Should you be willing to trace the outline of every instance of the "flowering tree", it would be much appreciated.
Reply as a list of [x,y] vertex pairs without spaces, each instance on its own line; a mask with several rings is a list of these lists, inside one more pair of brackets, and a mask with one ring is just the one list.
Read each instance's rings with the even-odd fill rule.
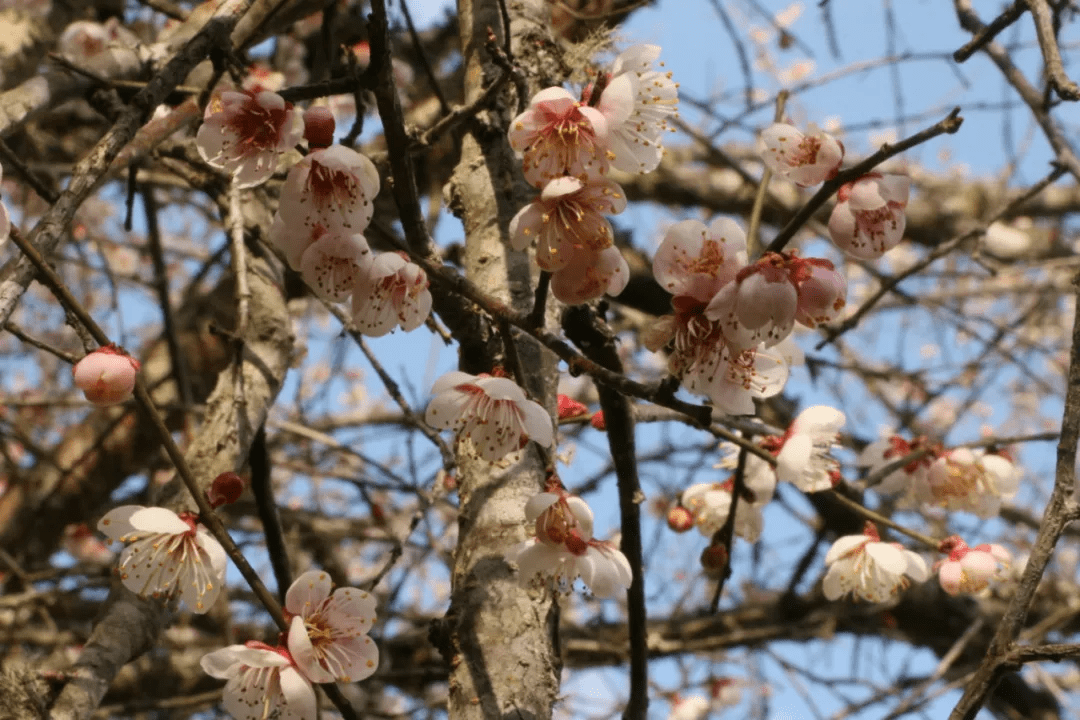
[[[659,717],[871,716],[1069,718],[1080,704],[1076,633],[1075,465],[1080,423],[1080,324],[1075,323],[1074,213],[1080,168],[1065,122],[1080,92],[1063,63],[1070,4],[1020,0],[992,19],[962,0],[935,2],[955,26],[956,47],[937,59],[959,73],[973,55],[1007,85],[1002,163],[986,181],[917,154],[968,133],[961,108],[940,110],[899,81],[901,21],[886,0],[887,55],[846,68],[834,39],[835,71],[817,73],[797,29],[801,5],[715,0],[708,9],[742,61],[740,92],[711,96],[665,64],[678,50],[624,39],[645,4],[615,0],[457,0],[456,12],[416,28],[408,4],[353,0],[130,0],[0,3],[0,141],[4,403],[0,423],[0,717],[454,718]],[[869,143],[866,129],[803,98],[864,71],[894,72],[895,136]],[[828,0],[813,11],[833,39],[838,27]],[[1013,140],[1013,116],[1031,122],[1021,149]]]

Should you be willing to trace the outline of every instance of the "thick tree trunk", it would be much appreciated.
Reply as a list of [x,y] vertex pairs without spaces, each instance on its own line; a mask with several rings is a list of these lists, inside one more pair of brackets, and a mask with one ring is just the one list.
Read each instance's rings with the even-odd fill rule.
[[[453,563],[453,596],[445,627],[444,650],[450,653],[450,717],[456,719],[519,717],[531,720],[549,719],[558,689],[561,663],[557,649],[557,608],[549,591],[523,587],[503,557],[507,550],[527,537],[523,509],[528,498],[542,489],[546,465],[533,445],[529,445],[518,462],[488,463],[459,446],[460,536]],[[512,117],[512,109],[500,116],[493,113],[484,118],[496,129],[482,134],[474,130],[462,138],[461,158],[451,183],[452,203],[463,221],[466,239],[465,262],[467,276],[486,292],[525,312],[533,305],[533,285],[528,254],[512,251],[507,244],[508,221],[535,193],[524,182],[519,165],[504,132]],[[505,33],[496,0],[462,0],[458,3],[465,70],[465,102],[476,99],[500,73],[483,47],[490,27],[501,40]],[[535,344],[518,338],[517,349],[526,378],[523,384],[536,401],[553,408],[557,375],[555,358]],[[542,5],[528,2],[511,4],[513,38],[537,33]],[[496,331],[490,328],[487,358],[462,357],[463,369],[471,372],[488,371],[503,351]],[[499,106],[514,108],[512,100]]]

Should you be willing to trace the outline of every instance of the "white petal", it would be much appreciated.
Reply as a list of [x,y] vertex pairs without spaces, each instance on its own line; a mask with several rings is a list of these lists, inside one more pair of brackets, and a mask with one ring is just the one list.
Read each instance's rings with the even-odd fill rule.
[[191,527],[175,513],[164,508],[156,507],[140,508],[129,515],[129,522],[135,530],[145,532],[167,534],[181,534],[190,531]]
[[288,667],[281,670],[279,680],[282,699],[285,706],[282,710],[281,720],[316,720],[317,714],[317,703],[315,693],[311,683],[298,672],[296,668]]
[[542,513],[557,502],[559,498],[559,494],[544,492],[532,496],[527,502],[525,508],[525,513],[526,521],[533,524]]
[[285,604],[287,610],[292,613],[306,618],[330,596],[332,581],[329,575],[323,571],[312,570],[300,575],[292,584],[286,593]]
[[837,539],[831,547],[826,556],[824,561],[828,566],[858,550],[871,541],[869,537],[861,535],[853,535],[843,536]]
[[317,660],[315,650],[302,617],[298,615],[292,618],[287,641],[288,649],[294,661],[308,679],[317,683],[333,682],[335,678]]
[[527,400],[516,405],[518,409],[525,432],[532,441],[543,447],[551,447],[554,441],[554,432],[551,417],[543,407],[535,402]]

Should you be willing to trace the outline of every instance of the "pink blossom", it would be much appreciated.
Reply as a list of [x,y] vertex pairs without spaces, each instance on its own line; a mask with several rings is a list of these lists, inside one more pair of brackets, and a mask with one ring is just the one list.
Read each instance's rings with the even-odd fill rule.
[[349,236],[363,232],[371,220],[374,200],[380,185],[378,171],[367,157],[341,145],[333,145],[327,148],[311,152],[291,169],[282,187],[278,210],[269,232],[269,241],[282,250],[292,268],[299,270],[304,251],[324,233]]
[[480,457],[493,462],[523,447],[529,439],[544,447],[550,447],[554,441],[554,430],[551,418],[542,406],[528,399],[517,384],[506,378],[472,375],[458,371],[452,371],[438,379],[432,388],[433,398],[427,408],[424,420],[434,428],[453,428],[460,438],[469,439]]
[[986,589],[991,579],[1001,579],[1003,571],[1009,569],[1011,562],[1011,555],[1003,546],[995,544],[982,544],[970,549],[963,540],[956,536],[952,536],[941,543],[941,552],[948,552],[948,559],[935,564],[934,570],[938,573],[940,584],[945,591],[952,595],[963,593],[977,593]]
[[378,665],[378,648],[368,635],[375,619],[376,600],[368,593],[354,588],[337,588],[331,595],[332,581],[325,572],[309,571],[298,577],[287,591],[285,605],[290,622],[288,637],[288,649],[297,666],[307,678],[316,683],[337,682],[353,682],[365,679],[374,673]]
[[207,106],[203,123],[196,136],[196,144],[202,158],[211,165],[231,173],[240,188],[252,187],[263,183],[272,176],[276,169],[279,156],[299,143],[303,135],[302,113],[295,111],[292,105],[273,92],[226,91],[214,98]]
[[[693,514],[694,522],[702,536],[710,538],[723,527],[729,517],[735,481],[730,478],[722,483],[702,483],[693,485],[685,490],[681,497],[682,505]],[[760,536],[763,528],[763,509],[771,500],[775,490],[776,476],[766,462],[752,455],[754,461],[764,467],[764,471],[744,472],[745,496],[740,496],[735,515],[735,533],[749,542],[756,542]]]
[[997,514],[1003,498],[1012,497],[1018,489],[1021,473],[1012,462],[1000,455],[988,453],[980,449],[957,448],[945,452],[930,465],[925,486],[918,489],[923,493],[919,499],[923,502],[955,511],[967,511],[985,519]]
[[707,396],[720,412],[735,415],[748,415],[757,412],[752,399],[762,399],[774,396],[784,388],[789,372],[788,365],[782,354],[774,348],[756,347],[732,353],[719,338],[711,344],[701,344],[697,356],[691,355],[689,366],[684,369],[682,375],[683,384],[688,391]]
[[839,463],[829,454],[836,445],[839,430],[846,421],[844,413],[834,408],[820,405],[807,408],[796,417],[782,441],[782,446],[777,454],[776,474],[779,480],[789,482],[804,492],[810,493],[831,489],[833,485],[833,477],[838,471]]
[[686,220],[676,223],[669,228],[653,259],[653,272],[658,283],[674,296],[689,296],[707,304],[721,288],[733,280],[738,272],[747,262],[745,235],[735,222],[726,218],[719,218],[707,227],[698,220]]
[[59,53],[74,64],[109,78],[117,79],[137,72],[142,65],[137,50],[140,45],[139,38],[120,23],[119,18],[111,17],[104,24],[91,21],[77,20],[67,25],[57,42]]
[[547,183],[540,197],[520,210],[511,221],[509,228],[512,246],[519,251],[527,249],[534,238],[538,239],[537,264],[547,271],[557,271],[569,263],[576,248],[588,248],[598,252],[612,246],[613,230],[605,215],[621,213],[627,204],[621,186],[601,177],[584,182],[575,177],[559,177]]
[[373,264],[372,254],[363,235],[359,234],[348,235],[331,233],[322,233],[304,250],[298,271],[317,297],[336,302],[344,300],[351,294],[358,278],[367,274]]
[[567,265],[553,272],[550,284],[551,293],[561,301],[569,305],[580,304],[600,297],[605,294],[616,296],[622,292],[629,280],[629,266],[617,247],[612,246],[599,251],[588,248],[576,248],[570,256],[571,260]]
[[800,259],[794,278],[797,289],[797,309],[795,320],[806,327],[813,328],[819,324],[834,321],[846,305],[847,284],[844,275],[836,269],[830,260],[816,258]]
[[770,347],[785,339],[793,330],[798,304],[798,291],[791,277],[792,273],[786,255],[767,252],[760,260],[739,270],[733,282],[726,283],[708,303],[704,313],[707,318],[720,323],[721,331],[731,350],[741,350],[754,347],[763,342]]
[[556,177],[569,176],[584,179],[606,173],[608,162],[601,146],[606,136],[606,120],[599,110],[583,104],[562,88],[552,87],[540,91],[531,100],[528,109],[512,121],[508,139],[512,147],[523,154],[525,178],[536,187],[541,188]]
[[775,173],[788,178],[802,187],[808,187],[824,182],[837,174],[844,155],[843,145],[813,124],[809,125],[806,136],[791,124],[775,123],[762,132],[759,152],[766,166]]
[[140,366],[139,362],[125,353],[114,345],[108,345],[100,348],[86,355],[74,365],[72,370],[74,384],[83,391],[87,400],[98,406],[114,405],[126,401],[132,396]]
[[876,259],[897,245],[903,237],[906,219],[904,212],[909,198],[910,180],[906,175],[871,173],[855,181],[844,185],[837,192],[838,201],[830,217],[829,230],[832,241],[840,249],[855,257],[865,259]]
[[100,540],[96,537],[88,525],[84,523],[70,524],[64,529],[63,544],[65,551],[78,561],[99,565],[109,565],[115,558],[114,553]]
[[378,254],[365,271],[357,273],[352,297],[353,319],[363,334],[375,337],[384,335],[398,325],[407,332],[419,327],[429,316],[432,305],[432,297],[429,290],[429,282],[423,269],[411,262],[402,254],[390,252]]
[[107,513],[98,524],[98,530],[114,541],[129,543],[121,553],[118,569],[122,583],[130,590],[143,596],[167,596],[176,591],[185,605],[195,613],[206,613],[214,603],[224,584],[227,556],[221,545],[196,519],[192,513],[176,513],[161,507],[121,506]]
[[[928,497],[928,470],[937,455],[937,451],[931,451],[921,458],[891,472],[873,487],[882,494],[899,496],[898,502],[901,507],[910,508],[918,507],[920,501],[916,499]],[[930,446],[925,437],[919,437],[909,442],[896,435],[891,435],[873,442],[864,449],[858,457],[856,463],[859,467],[866,467],[871,474],[916,451]]]
[[579,576],[598,598],[612,597],[630,586],[632,574],[629,563],[625,556],[611,544],[592,539],[593,515],[587,503],[560,490],[537,494],[526,503],[526,520],[535,525],[537,535],[512,548],[506,555],[506,560],[517,564],[522,582],[528,583],[538,576],[550,578],[572,584]]
[[823,591],[826,598],[836,600],[850,593],[856,598],[875,603],[886,602],[912,582],[923,582],[930,576],[925,562],[918,554],[904,549],[898,543],[882,543],[874,525],[868,522],[864,534],[839,537],[826,554],[825,563],[829,567],[823,582]]
[[257,641],[250,641],[245,645],[232,645],[204,655],[200,663],[203,670],[212,677],[228,680],[224,689],[222,705],[235,720],[265,720],[272,717],[281,720],[316,720],[317,714],[316,696],[311,683],[300,671],[287,649],[281,647],[273,648]]
[[668,131],[668,123],[677,116],[678,102],[678,84],[672,80],[671,73],[653,70],[653,64],[658,61],[661,49],[658,45],[634,45],[621,54],[614,63],[609,81],[601,94],[598,106],[607,123],[607,144],[612,166],[625,172],[644,173],[654,171],[659,164],[663,154],[662,142],[664,133]]

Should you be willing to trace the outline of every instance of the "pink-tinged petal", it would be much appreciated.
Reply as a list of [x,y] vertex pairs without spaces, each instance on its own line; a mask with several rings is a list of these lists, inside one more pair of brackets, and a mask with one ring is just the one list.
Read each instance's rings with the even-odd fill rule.
[[521,423],[527,436],[532,441],[543,447],[551,447],[554,442],[554,432],[551,417],[543,407],[537,403],[527,400],[518,405]]
[[555,493],[542,492],[532,496],[527,502],[525,508],[525,513],[526,521],[533,524],[539,516],[559,500],[559,495]]
[[279,683],[282,705],[280,720],[315,720],[317,716],[317,702],[315,693],[311,683],[294,668],[288,667],[280,670]]
[[334,591],[325,610],[328,620],[337,627],[341,628],[352,634],[367,634],[376,619],[376,600],[370,593],[351,587],[343,587]]
[[473,423],[471,427],[464,435],[469,438],[480,457],[490,462],[494,462],[519,449],[520,443],[520,435],[516,436],[499,423],[490,422],[488,423]]
[[992,454],[987,454],[981,457],[981,464],[994,478],[994,484],[999,495],[1006,497],[1013,495],[1018,489],[1021,474],[1013,464],[1001,456]]
[[897,203],[902,207],[906,206],[909,198],[911,180],[909,176],[901,174],[884,174],[878,181],[879,191],[880,195],[889,203]]
[[563,176],[551,180],[544,185],[541,195],[541,200],[550,202],[557,200],[581,191],[585,185],[583,181],[575,177]]
[[830,567],[823,581],[822,589],[825,596],[828,600],[834,601],[839,599],[851,590],[853,582],[844,575],[845,570],[838,564]]
[[830,548],[824,560],[826,565],[831,565],[842,559],[854,553],[861,552],[871,539],[864,535],[849,535],[838,538]]
[[644,73],[650,71],[652,67],[659,59],[662,49],[659,45],[642,43],[633,45],[621,53],[614,62],[612,68],[612,75],[618,75],[624,73]]
[[175,513],[164,508],[157,507],[139,508],[128,516],[128,521],[135,530],[146,533],[181,534],[190,531],[191,527]]
[[838,202],[831,213],[828,225],[830,237],[834,244],[840,249],[846,252],[852,253],[856,237],[856,217],[848,202]]
[[474,385],[477,380],[477,376],[460,371],[454,370],[443,375],[434,382],[431,392],[435,395],[442,393],[450,389],[462,386]]
[[405,304],[400,312],[398,318],[400,326],[404,331],[408,332],[413,330],[424,324],[431,312],[433,303],[433,299],[430,291],[424,289],[417,297],[415,302]]
[[313,610],[322,604],[330,595],[333,582],[326,572],[312,570],[304,573],[295,580],[286,593],[285,604],[286,609],[291,613],[305,617],[309,616]]
[[359,637],[343,639],[335,642],[334,654],[336,659],[335,673],[338,682],[355,682],[363,680],[369,677],[378,669],[379,657],[379,651],[376,643],[369,637],[364,635]]
[[614,75],[602,93],[597,108],[604,116],[608,127],[618,127],[627,122],[633,112],[638,91],[639,81],[635,74],[627,73]]
[[450,392],[445,391],[434,396],[430,402],[425,413],[425,422],[433,428],[448,429],[460,425],[463,421],[463,417],[473,401],[469,394],[454,391]]
[[962,591],[964,581],[963,570],[959,561],[944,561],[941,565],[938,572],[939,582],[942,588],[948,593],[952,595],[956,595]]
[[518,565],[521,583],[528,584],[537,574],[546,575],[553,575],[559,572],[565,553],[554,547],[538,542],[536,538],[531,538],[508,553],[507,560]]
[[321,666],[317,658],[316,651],[302,617],[298,615],[292,618],[288,635],[288,650],[296,664],[307,678],[316,683],[334,682],[335,677]]
[[486,395],[493,400],[520,403],[528,402],[523,390],[513,381],[507,378],[492,377],[481,377],[475,381],[475,385],[483,390]]
[[544,209],[538,202],[533,202],[522,208],[510,222],[509,231],[511,245],[515,250],[522,251],[527,250],[535,238],[540,236],[544,228]]
[[309,245],[302,255],[299,269],[305,281],[318,297],[335,302],[341,301],[348,297],[353,290],[356,278],[367,271],[372,261],[372,255],[365,238],[360,233],[349,236],[326,233]]
[[990,579],[998,572],[998,560],[990,553],[973,550],[965,555],[959,562],[962,569],[967,576],[972,586],[978,589],[985,587]]
[[233,645],[205,654],[200,661],[200,665],[204,672],[215,678],[222,679],[228,679],[234,675],[236,670],[239,665],[245,664],[251,666],[252,658],[265,651],[248,648],[243,645]]
[[862,211],[875,210],[884,207],[888,202],[887,198],[883,197],[882,188],[879,177],[868,176],[854,182],[851,186],[848,201],[852,209],[857,212]]

